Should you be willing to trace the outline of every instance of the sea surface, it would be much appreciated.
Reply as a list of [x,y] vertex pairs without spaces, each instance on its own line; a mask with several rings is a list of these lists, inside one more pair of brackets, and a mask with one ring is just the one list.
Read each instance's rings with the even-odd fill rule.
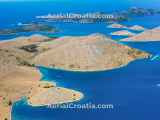
[[[95,104],[113,104],[115,108],[111,109],[92,109],[87,110],[77,109],[51,109],[44,107],[32,107],[27,105],[25,100],[21,100],[14,104],[12,114],[12,120],[81,120],[127,120],[143,120],[160,119],[159,115],[160,113],[160,61],[158,60],[151,61],[150,59],[143,59],[132,62],[128,65],[121,68],[107,71],[93,72],[73,72],[61,70],[45,68],[46,67],[39,67],[39,69],[43,75],[42,80],[54,81],[60,86],[80,91],[84,93],[84,98],[80,101],[74,103],[80,104],[89,102]],[[129,0],[103,0],[100,2],[96,0],[91,1],[91,0],[86,1],[84,0],[76,2],[66,0],[68,1],[42,2],[0,2],[0,28],[6,28],[15,27],[19,23],[29,23],[36,20],[34,16],[45,15],[49,13],[70,12],[84,13],[87,12],[111,12],[119,10],[125,10],[129,8],[134,6],[150,8],[160,8],[159,0],[143,0],[139,1]],[[107,35],[111,32],[115,31],[115,29],[107,29],[107,24],[102,23],[90,24],[76,24],[66,23],[62,24],[58,23],[48,23],[57,27],[62,30],[62,31],[54,36],[73,35],[71,36],[88,35],[94,33],[101,33]],[[156,16],[141,17],[137,17],[132,20],[127,22],[123,22],[123,24],[131,26],[136,24],[141,25],[147,28],[152,28],[160,25],[160,16],[156,15]],[[160,42],[135,43],[137,42],[129,43],[125,42],[122,44],[126,44],[132,47],[146,51],[154,55],[159,54],[160,50]],[[0,36],[0,40],[8,39],[23,35],[30,35],[35,33],[23,33],[13,36]],[[117,40],[121,37],[110,36]]]
[[[137,7],[148,8],[152,8],[159,9],[160,5],[156,5],[158,0],[152,0],[151,4],[150,0],[143,2],[141,2],[145,0],[143,0],[140,2],[133,2],[134,0],[102,0],[99,3],[98,0],[89,0],[75,1],[75,2],[71,0],[59,0],[61,1],[54,0],[54,2],[0,2],[0,29],[7,28],[12,28],[16,27],[19,23],[26,24],[28,24],[34,22],[41,22],[35,17],[37,16],[46,15],[50,13],[52,14],[63,13],[82,13],[97,12],[101,12],[112,13],[118,11],[122,11],[135,6]],[[118,29],[108,29],[107,26],[108,24],[104,23],[86,24],[59,23],[49,22],[44,22],[60,30],[60,32],[55,34],[43,33],[42,31],[41,34],[42,34],[50,36],[58,36],[56,37],[67,35],[77,36],[82,35],[88,35],[94,33],[101,33],[109,36],[115,39],[119,39],[122,37],[110,36],[110,33],[115,31]],[[153,28],[159,25],[160,25],[160,15],[155,15],[153,16],[139,17],[135,17],[130,20],[131,21],[122,22],[122,24],[130,26],[135,25],[141,25],[147,28]],[[32,32],[28,33],[20,33],[13,35],[0,35],[0,40],[4,40],[14,38],[20,36],[26,36],[34,34],[40,34],[37,32]]]

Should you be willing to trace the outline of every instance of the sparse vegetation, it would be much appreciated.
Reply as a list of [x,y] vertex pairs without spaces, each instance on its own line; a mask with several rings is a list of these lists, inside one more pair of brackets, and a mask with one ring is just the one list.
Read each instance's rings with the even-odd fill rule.
[[22,66],[35,67],[35,64],[33,64],[28,61],[22,59],[18,57],[16,57],[16,59],[18,62],[18,64]]
[[37,52],[38,52],[37,47],[37,45],[35,44],[31,44],[33,45],[29,45],[20,47],[20,49],[24,50],[28,52],[34,52],[32,53]]
[[75,68],[75,66],[76,65],[72,64],[68,66],[71,68]]
[[51,85],[48,85],[50,84],[46,85],[42,88],[51,88],[55,86]]
[[25,60],[21,61],[20,62],[19,61],[20,65],[31,67],[35,67],[35,64],[32,64],[27,61],[23,61]]
[[8,102],[9,107],[10,106],[12,106],[12,101],[10,99]]

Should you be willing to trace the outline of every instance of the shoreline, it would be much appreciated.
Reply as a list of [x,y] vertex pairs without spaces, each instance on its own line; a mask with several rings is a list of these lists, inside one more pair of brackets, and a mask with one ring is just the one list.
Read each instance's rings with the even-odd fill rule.
[[[21,99],[22,97],[27,95],[32,88],[32,87],[36,85],[38,81],[39,78],[40,80],[40,73],[34,68],[25,67],[21,67],[20,69],[18,68],[16,72],[10,73],[10,75],[9,76],[5,76],[2,78],[1,79],[1,84],[4,85],[0,87],[4,87],[6,86],[7,90],[3,91],[3,88],[1,88],[2,90],[0,90],[1,95],[3,95],[1,100],[0,101],[0,108],[3,108],[1,109],[0,110],[0,120],[11,120],[12,106],[15,102]],[[22,84],[25,84],[21,86],[23,87],[20,87],[21,83]],[[5,81],[3,80],[4,78],[5,80]],[[21,81],[22,79],[22,83]]]
[[[0,119],[2,120],[11,120],[12,107],[7,107],[2,104],[4,103],[1,103],[3,101],[0,101],[0,107],[0,108],[2,112],[0,114]],[[6,118],[7,118],[8,119],[6,119]]]
[[[43,104],[40,104],[41,97],[38,99],[37,100],[35,96],[44,92],[48,93],[47,92],[51,91],[52,93],[59,94],[63,94],[61,95],[66,97],[65,98],[65,100],[57,98],[52,100],[54,101],[52,103],[53,105],[55,100],[56,102],[56,104],[61,104],[61,100],[65,103],[78,101],[82,99],[83,99],[84,96],[83,93],[73,90],[66,88],[56,86],[54,82],[47,81],[43,80],[41,80],[42,76],[42,74],[38,69],[34,68],[33,68],[37,74],[37,78],[40,78],[36,80],[35,78],[36,77],[35,75],[31,77],[35,81],[36,81],[35,86],[30,89],[26,95],[20,95],[19,98],[17,95],[11,95],[14,99],[11,104],[7,102],[6,104],[6,101],[4,105],[3,100],[0,100],[0,120],[11,120],[12,114],[11,116],[12,110],[12,105],[18,101],[22,99],[22,97],[27,97],[27,101],[28,105],[32,106],[33,107],[44,106],[49,105],[48,102],[49,101],[43,101]],[[28,97],[33,98],[33,103],[29,104],[29,102]],[[47,97],[51,98],[49,99],[54,98],[54,94],[51,94],[51,95]],[[27,67],[28,71],[27,69],[28,72],[34,72],[29,70],[31,70],[32,69],[28,68]],[[13,80],[12,75],[8,77],[8,78]],[[76,99],[72,99],[73,95],[72,97],[73,94],[75,98],[76,96]],[[55,90],[57,88],[59,91],[59,92]],[[26,79],[30,76],[26,75],[27,78]],[[44,100],[49,100],[48,98]],[[23,69],[26,69],[24,66]],[[65,94],[69,94],[67,95],[65,96]],[[18,76],[15,74],[14,74],[14,75]],[[25,75],[24,78],[25,80]],[[54,87],[55,89],[53,89]],[[38,88],[38,92],[37,90]],[[39,90],[40,88],[40,92]],[[17,100],[17,96],[18,98]],[[49,86],[51,87],[48,87]]]
[[[47,106],[53,104],[60,104],[74,102],[79,101],[84,98],[84,94],[82,92],[78,91],[77,91],[73,89],[66,88],[62,86],[62,87],[57,86],[56,83],[56,82],[44,80],[43,79],[39,81],[38,90],[34,91],[33,89],[27,99],[27,105],[34,107],[40,107]],[[59,99],[57,102],[56,100],[52,102],[49,103],[49,99],[50,101],[52,97],[53,99],[57,93],[61,95],[62,96],[66,96],[67,98],[66,100],[62,99]],[[44,92],[48,93],[50,90],[52,93],[51,95],[47,95],[47,99],[43,99],[45,100],[42,99],[46,97],[42,95],[46,95],[44,94],[40,94],[42,93],[46,93]],[[43,73],[41,73],[39,69],[38,70],[41,74],[41,79],[42,77],[43,75],[44,77]],[[69,93],[70,93],[70,96],[64,95],[68,93]],[[50,96],[50,100],[49,98]],[[53,94],[54,93],[56,94]],[[44,103],[41,103],[42,102]]]
[[63,68],[54,67],[44,66],[38,66],[38,68],[46,69],[57,70],[64,72],[68,72],[81,73],[86,73],[86,72],[90,73],[99,72],[103,72],[110,71],[122,68],[127,66],[131,63],[138,60],[143,60],[144,59],[144,60],[148,59],[152,57],[152,55],[153,54],[149,53],[151,55],[145,58],[140,58],[135,60],[130,61],[128,64],[113,68],[109,69],[99,70],[94,69],[96,70],[92,69],[94,70],[73,70],[75,69],[71,70]]
[[[69,91],[75,95],[76,93],[76,97],[74,96],[69,96],[71,97],[70,100],[67,101],[55,102],[48,104],[49,103],[45,103],[41,104],[43,103],[38,103],[40,101],[40,99],[34,98],[33,97],[34,100],[28,100],[27,101],[27,105],[33,107],[44,107],[49,105],[60,104],[64,104],[76,102],[80,101],[84,98],[84,94],[78,91],[77,91],[70,89],[61,87],[57,87],[57,89],[59,89],[60,91],[60,89],[64,92],[65,92]],[[35,102],[33,101],[35,100],[38,101],[38,102]],[[74,97],[76,98],[73,98]]]
[[160,39],[159,41],[157,40],[151,40],[145,41],[147,40],[136,41],[132,40],[134,41],[130,40],[126,41],[122,40],[120,40],[120,42],[127,43],[145,43],[154,42],[154,43],[156,42],[160,42]]

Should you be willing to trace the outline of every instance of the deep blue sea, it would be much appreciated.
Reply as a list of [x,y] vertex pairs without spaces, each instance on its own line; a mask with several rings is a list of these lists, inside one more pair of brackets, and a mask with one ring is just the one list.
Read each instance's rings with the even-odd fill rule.
[[[33,107],[29,106],[22,100],[16,103],[13,107],[12,116],[12,120],[81,120],[148,120],[153,120],[151,119],[160,120],[160,86],[159,88],[160,80],[160,60],[151,61],[149,58],[144,60],[138,60],[131,63],[127,66],[121,68],[108,71],[94,72],[72,72],[41,67],[39,69],[43,74],[43,80],[48,80],[56,82],[58,85],[80,91],[84,93],[84,99],[76,103],[86,103],[90,102],[94,104],[104,103],[105,104],[114,104],[114,109],[97,110],[93,110],[67,109],[68,110],[60,109],[49,109],[45,107]],[[0,2],[0,28],[8,28],[16,26],[19,22],[24,23],[29,23],[33,21],[36,21],[35,16],[44,15],[49,14],[47,13],[72,12],[82,13],[89,12],[111,12],[119,10],[125,10],[129,8],[134,6],[150,8],[160,8],[160,0],[146,0],[137,1],[131,0],[100,0],[102,1],[94,0],[84,0],[76,2],[67,0],[66,1],[52,2]],[[57,36],[72,35],[77,36],[82,35],[86,35],[94,33],[102,33],[107,35],[111,32],[115,31],[115,29],[107,29],[107,24],[103,23],[91,24],[76,24],[66,23],[62,24],[58,23],[48,23],[62,30],[59,34],[53,34],[53,36]],[[129,21],[122,23],[130,26],[136,24],[141,25],[147,28],[152,28],[160,25],[160,16],[156,15],[157,16],[137,17]],[[132,42],[134,43],[122,43],[148,52],[155,55],[160,53],[160,42],[156,42],[138,43]],[[34,33],[23,33],[13,36],[0,36],[0,40],[8,39],[23,35],[36,34]],[[119,39],[119,37],[111,36],[112,38]]]

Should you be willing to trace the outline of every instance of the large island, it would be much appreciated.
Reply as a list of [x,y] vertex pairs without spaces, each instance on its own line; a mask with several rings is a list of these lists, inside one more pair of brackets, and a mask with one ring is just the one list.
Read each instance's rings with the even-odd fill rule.
[[119,44],[113,40],[103,35],[97,34],[87,36],[75,37],[70,36],[53,39],[43,36],[39,35],[35,35],[28,37],[23,37],[17,38],[13,40],[5,41],[0,42],[0,105],[0,120],[11,120],[11,112],[12,104],[23,97],[26,97],[29,105],[36,106],[43,106],[51,104],[58,104],[70,102],[77,101],[81,100],[84,96],[81,92],[68,89],[56,86],[56,83],[40,81],[41,75],[38,70],[36,66],[44,66],[48,67],[68,70],[73,71],[94,71],[109,70],[121,67],[126,65],[130,62],[137,59],[141,59],[148,58],[150,54],[130,47]]

